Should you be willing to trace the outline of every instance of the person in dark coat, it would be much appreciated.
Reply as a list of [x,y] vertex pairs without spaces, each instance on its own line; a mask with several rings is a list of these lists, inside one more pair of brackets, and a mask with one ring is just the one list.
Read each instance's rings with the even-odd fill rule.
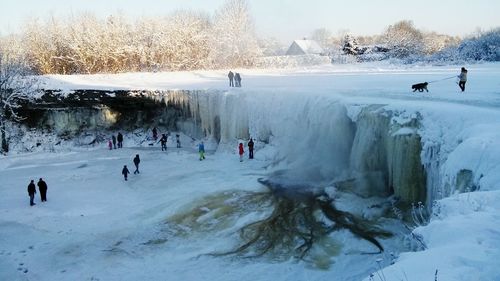
[[139,170],[139,165],[140,161],[139,154],[136,154],[135,158],[133,160],[134,166],[135,164],[136,170],[135,169],[134,174],[138,174],[140,173]]
[[229,81],[229,85],[230,87],[234,87],[234,81],[233,83],[234,77],[234,75],[232,71],[229,71],[228,75]]
[[42,178],[40,178],[37,184],[39,189],[41,200],[42,202],[46,202],[47,200],[46,196],[48,187],[45,181],[44,182]]
[[157,132],[157,128],[155,127],[152,129],[153,139],[155,142],[157,139],[158,134]]
[[254,143],[252,138],[250,138],[250,141],[248,143],[249,155],[249,159],[253,159],[254,157],[253,153],[254,151]]
[[162,136],[159,141],[161,143],[161,147],[162,151],[166,151],[167,149],[167,144],[168,136],[166,134],[162,134]]
[[112,141],[114,149],[118,148],[116,147],[116,143],[117,141],[115,136],[113,134],[112,137]]
[[237,87],[241,87],[241,77],[239,73],[236,73],[234,77],[235,81],[235,86]]
[[468,71],[463,67],[462,66],[460,75],[458,76],[459,80],[459,82],[458,84],[462,92],[466,91],[465,90],[465,85],[467,81],[467,73]]
[[125,181],[127,181],[128,174],[130,174],[130,173],[126,165],[125,164],[122,170],[122,173],[124,177]]
[[30,206],[37,205],[34,203],[34,199],[36,192],[36,187],[34,183],[34,180],[31,180],[30,184],[29,184],[27,189],[30,199]]
[[117,136],[118,148],[122,148],[123,146],[123,135],[119,132]]
[[176,134],[176,142],[177,148],[181,148],[180,135],[178,134]]
[[110,140],[109,139],[108,144],[109,150],[112,150],[113,146],[112,145],[112,141]]

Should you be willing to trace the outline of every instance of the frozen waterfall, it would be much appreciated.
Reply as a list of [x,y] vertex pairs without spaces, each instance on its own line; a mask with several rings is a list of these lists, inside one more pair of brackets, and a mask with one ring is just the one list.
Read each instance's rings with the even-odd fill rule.
[[238,140],[246,140],[251,137],[262,143],[274,146],[277,152],[274,156],[276,170],[284,169],[285,177],[291,181],[327,185],[340,181],[351,180],[352,191],[364,196],[384,196],[394,194],[406,202],[424,202],[428,193],[426,189],[426,174],[421,161],[421,141],[418,131],[419,124],[417,116],[413,116],[402,122],[396,122],[392,119],[396,113],[386,110],[381,105],[364,105],[354,104],[338,98],[325,95],[311,95],[299,93],[219,92],[201,92],[173,94],[168,97],[168,103],[182,106],[189,111],[189,118],[178,121],[179,127],[190,134],[214,139],[219,145],[218,150],[229,150],[235,148]]

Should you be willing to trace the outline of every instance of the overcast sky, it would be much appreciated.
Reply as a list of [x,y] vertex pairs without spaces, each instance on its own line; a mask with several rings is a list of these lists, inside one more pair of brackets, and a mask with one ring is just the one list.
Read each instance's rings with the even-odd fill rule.
[[[327,28],[335,35],[340,30],[348,30],[355,35],[364,35],[379,34],[389,25],[404,19],[413,20],[416,27],[425,30],[454,35],[464,36],[472,33],[479,28],[486,30],[500,26],[500,0],[361,0],[355,1],[341,0],[248,0],[256,25],[257,32],[261,35],[277,38],[284,42],[310,35],[315,28]],[[101,17],[120,12],[132,17],[167,14],[178,9],[194,9],[201,10],[211,13],[223,4],[225,0],[2,0],[0,7],[0,30],[1,34],[16,32],[25,20],[30,17],[46,18],[51,14],[62,16],[70,14],[77,14],[82,11],[93,12]]]

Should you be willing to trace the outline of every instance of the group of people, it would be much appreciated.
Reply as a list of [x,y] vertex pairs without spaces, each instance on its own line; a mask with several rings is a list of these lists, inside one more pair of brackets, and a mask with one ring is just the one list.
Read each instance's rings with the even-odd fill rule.
[[[161,145],[162,151],[166,151],[167,149],[167,142],[169,134],[170,133],[165,133],[161,135],[163,136],[157,141],[162,144]],[[137,153],[133,160],[134,166],[135,164],[135,169],[134,174],[140,174],[139,167],[140,161],[140,157]],[[129,176],[130,172],[128,169],[127,165],[124,165],[122,169],[122,175],[124,176],[124,180],[127,181],[128,179],[128,174]],[[158,135],[158,131],[156,127],[155,126],[152,130],[153,138],[156,142]],[[177,148],[181,148],[180,135],[176,133],[176,140]],[[119,136],[121,136],[120,132],[119,134],[118,132]],[[123,136],[120,138],[123,139]],[[122,147],[121,144],[120,147]],[[204,160],[204,155],[203,158]],[[201,161],[201,156],[200,159]]]
[[[254,157],[254,142],[252,138],[251,137],[249,141],[247,144],[249,152],[249,159],[253,159]],[[240,142],[238,147],[238,151],[240,158],[240,162],[243,162],[244,152],[245,154],[243,143]]]
[[[167,144],[169,133],[163,133],[159,141],[156,143],[160,143],[161,145],[161,150],[163,151],[167,151]],[[180,135],[178,134],[176,134],[176,146],[177,148],[181,148]],[[155,126],[152,131],[153,135],[153,140],[156,141],[157,139],[157,130]]]
[[[135,169],[134,174],[140,174],[139,168],[140,160],[139,154],[136,154],[136,155],[133,160],[134,166],[135,164]],[[124,165],[123,169],[122,170],[122,175],[124,176],[124,180],[127,181],[128,179],[128,174],[130,174],[130,172],[128,169],[127,165]]]
[[[160,139],[158,140],[158,131],[156,127],[155,126],[152,130],[152,136],[154,141],[158,141],[157,143],[161,143],[161,147],[162,151],[167,151],[167,144],[169,133],[163,134],[162,135]],[[111,139],[109,139],[108,143],[108,147],[110,150],[118,148],[123,148],[123,135],[119,132],[117,136],[113,135],[112,135]],[[181,148],[180,135],[176,133],[176,144],[177,148]]]
[[[39,189],[41,199],[42,203],[47,201],[47,196],[46,198],[48,186],[45,181],[41,178],[40,178],[37,184]],[[37,204],[33,202],[35,201],[34,200],[36,192],[36,187],[33,179],[30,183],[28,186],[27,190],[29,195],[30,201],[30,206],[33,206]]]
[[[41,177],[37,183],[39,190],[42,203],[43,202],[47,201],[46,195],[48,187],[45,181]],[[28,186],[28,192],[30,199],[30,206],[36,205],[34,202],[36,191],[36,187],[33,179]],[[253,159],[254,155],[254,142],[251,137],[247,144],[249,152],[249,159]],[[201,161],[205,159],[205,152],[204,143],[203,141],[198,145],[199,159]],[[141,162],[139,154],[136,154],[133,160],[135,167],[134,174],[140,174],[139,167],[140,162]],[[130,173],[126,164],[122,169],[122,174],[125,181],[128,181],[128,176]],[[243,160],[244,150],[243,143],[240,142],[238,147],[239,151],[240,161],[241,163]],[[160,139],[162,142],[162,151],[165,142],[166,147],[166,134],[162,134],[162,139]],[[176,134],[177,142],[179,148],[180,146],[179,134]],[[119,133],[118,135],[123,141],[123,136]],[[119,148],[123,147],[120,142]],[[165,136],[164,144],[162,140]]]
[[238,73],[234,73],[231,71],[230,70],[228,74],[229,82],[229,86],[232,87],[241,87],[241,75]]
[[[251,137],[248,143],[247,143],[249,154],[249,159],[253,159],[254,157],[254,142],[252,138]],[[205,150],[204,143],[203,141],[198,145],[199,159],[201,161],[205,159]],[[242,142],[240,142],[238,146],[238,153],[240,158],[240,162],[243,162],[244,154],[245,153],[244,146]]]
[[111,139],[108,142],[108,147],[110,150],[119,148],[123,148],[123,136],[119,131],[116,138],[115,135],[112,135]]

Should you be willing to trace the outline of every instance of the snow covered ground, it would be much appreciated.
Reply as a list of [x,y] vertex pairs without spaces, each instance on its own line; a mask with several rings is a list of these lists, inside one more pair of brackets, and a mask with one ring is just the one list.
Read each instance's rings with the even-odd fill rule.
[[[246,222],[252,221],[262,215],[257,212],[242,214],[237,223],[211,232],[189,230],[187,237],[177,237],[169,224],[169,217],[197,209],[206,197],[229,191],[233,193],[265,191],[257,179],[268,175],[271,156],[280,148],[272,144],[259,148],[256,160],[240,163],[236,154],[229,151],[209,151],[206,161],[197,161],[196,142],[187,138],[183,149],[170,148],[165,154],[156,147],[139,147],[132,143],[125,143],[126,149],[108,151],[104,145],[90,150],[72,149],[68,152],[21,154],[0,157],[0,280],[270,280],[361,280],[378,269],[377,258],[384,258],[383,265],[388,265],[388,255],[352,255],[345,248],[357,248],[356,239],[340,236],[339,240],[356,245],[343,245],[344,249],[333,256],[334,263],[329,269],[292,259],[279,262],[262,259],[241,260],[229,257],[212,257],[205,254],[231,248],[235,243],[233,233]],[[439,143],[446,162],[440,173],[451,178],[458,170],[466,168],[482,175],[480,192],[456,194],[439,201],[429,225],[415,229],[423,236],[428,247],[425,251],[402,253],[394,264],[374,274],[373,280],[432,280],[438,269],[438,280],[500,280],[500,270],[495,262],[499,259],[500,226],[500,79],[500,64],[479,64],[470,66],[466,93],[460,93],[454,79],[438,81],[429,85],[430,93],[411,93],[410,84],[443,79],[458,74],[460,66],[394,66],[382,64],[328,66],[290,71],[241,70],[243,88],[226,88],[226,71],[173,73],[60,76],[46,76],[40,87],[55,89],[192,89],[227,90],[229,94],[242,95],[254,105],[265,104],[266,95],[286,100],[306,95],[350,103],[353,117],[357,105],[378,104],[413,115],[417,112],[422,115],[423,128],[420,132],[424,146]],[[30,180],[43,177],[49,185],[48,202],[41,203],[37,194],[36,206],[30,207],[26,187]],[[126,163],[133,172],[132,157],[138,153],[141,157],[141,175],[131,175],[126,183],[120,175],[121,168]],[[199,209],[208,214],[199,218],[210,221],[214,215],[211,209]],[[293,124],[283,124],[286,128],[293,131]]]

